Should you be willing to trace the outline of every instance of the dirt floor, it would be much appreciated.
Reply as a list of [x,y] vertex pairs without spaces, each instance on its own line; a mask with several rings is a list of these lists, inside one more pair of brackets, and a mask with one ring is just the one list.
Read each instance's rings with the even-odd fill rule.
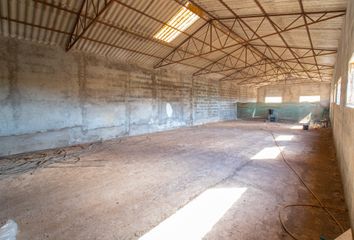
[[341,180],[337,166],[330,128],[307,131],[296,129],[297,125],[274,123],[236,121],[211,124],[198,127],[187,128],[70,148],[33,153],[0,160],[0,224],[11,218],[17,222],[20,231],[17,239],[100,239],[155,239],[184,239],[292,239],[283,229],[279,220],[279,211],[286,228],[300,239],[333,239],[341,233],[340,229],[322,208],[296,207],[282,209],[287,204],[319,204],[285,163],[279,150],[282,149],[285,158],[327,207],[334,207],[330,211],[345,229],[349,228],[348,213],[339,209],[345,209]]

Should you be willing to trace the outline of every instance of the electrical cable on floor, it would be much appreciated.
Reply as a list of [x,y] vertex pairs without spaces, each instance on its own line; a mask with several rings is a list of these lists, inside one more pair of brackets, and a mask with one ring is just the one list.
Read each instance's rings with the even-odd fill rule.
[[[80,156],[85,153],[92,152],[94,147],[98,146],[98,143],[93,143],[85,146],[80,145],[67,148],[63,148],[46,152],[39,152],[24,155],[22,154],[5,158],[1,158],[0,165],[0,178],[3,177],[15,174],[26,173],[24,172],[34,171],[38,168],[42,168],[54,163],[67,163],[74,164],[80,161]],[[79,147],[79,150],[72,150]],[[67,160],[75,160],[69,162]],[[68,151],[73,151],[71,153]]]
[[[94,152],[96,147],[102,143],[94,143],[86,146],[81,145],[72,147],[67,149],[64,148],[52,151],[52,154],[44,153],[40,153],[26,154],[25,157],[22,155],[1,159],[0,164],[0,178],[5,176],[32,171],[38,168],[45,167],[51,164],[60,162],[69,163],[77,163],[80,159],[81,155],[88,152]],[[320,205],[310,204],[291,204],[283,206],[279,211],[279,220],[284,231],[295,240],[299,240],[286,226],[281,217],[281,212],[287,208],[296,207],[304,207],[319,208],[324,210],[340,229],[344,234],[344,228],[331,212],[328,210],[345,211],[344,209],[339,209],[325,206],[319,198],[305,182],[302,178],[286,159],[282,149],[279,145],[272,131],[268,129],[262,129],[271,135],[275,144],[278,148],[283,161],[290,171],[294,173],[301,183],[311,194]],[[80,148],[80,150],[70,153],[66,150],[71,150],[76,147]],[[119,144],[122,140],[114,141],[110,144]],[[147,136],[143,141],[151,141],[150,137]],[[66,161],[74,159],[74,161],[68,162]]]
[[[52,150],[46,150],[46,152],[37,152],[14,155],[9,157],[4,157],[0,158],[0,179],[7,176],[24,173],[32,171],[32,174],[37,168],[41,168],[50,167],[48,166],[55,163],[74,164],[79,162],[82,155],[89,153],[94,153],[98,150],[103,150],[119,144],[124,140],[121,138],[119,139],[108,140],[104,143],[101,141],[88,144],[79,145]],[[151,140],[151,136],[145,136],[142,140],[133,142],[136,144]]]
[[331,212],[330,213],[329,209],[341,211],[345,211],[346,210],[327,207],[325,206],[319,198],[311,189],[305,182],[301,176],[300,175],[291,165],[286,159],[283,152],[282,148],[279,145],[272,131],[271,131],[267,129],[265,131],[271,134],[274,142],[277,147],[278,148],[281,155],[282,159],[286,165],[297,177],[302,184],[311,194],[317,201],[320,205],[306,204],[290,204],[283,207],[279,211],[279,219],[283,229],[284,229],[286,233],[290,235],[293,239],[298,240],[299,240],[285,225],[281,217],[282,210],[285,210],[286,208],[295,207],[306,207],[319,208],[324,210],[327,214],[335,223],[340,229],[343,233],[345,232],[344,228]]

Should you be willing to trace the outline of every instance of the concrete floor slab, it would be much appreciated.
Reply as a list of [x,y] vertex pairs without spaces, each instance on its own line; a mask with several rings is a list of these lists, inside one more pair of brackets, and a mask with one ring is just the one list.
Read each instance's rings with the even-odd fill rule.
[[[285,165],[270,133],[273,133],[286,158],[312,189],[328,207],[345,209],[345,204],[330,129],[322,129],[307,131],[291,129],[294,125],[289,124],[237,121],[219,123],[97,143],[91,149],[86,145],[83,151],[80,147],[66,148],[66,152],[74,153],[79,150],[80,155],[23,173],[4,175],[0,176],[0,223],[12,218],[18,223],[20,232],[17,239],[152,239],[202,239],[292,239],[283,230],[278,218],[279,211],[287,204],[318,204],[291,171]],[[341,234],[340,230],[321,209],[298,207],[282,210],[282,217],[287,228],[301,239],[318,239],[323,236],[331,240]],[[345,228],[349,228],[348,212],[333,210],[332,212]],[[3,158],[0,162],[2,170],[14,161]],[[34,153],[16,157],[29,160],[33,160]],[[59,153],[51,150],[43,152],[50,154]]]

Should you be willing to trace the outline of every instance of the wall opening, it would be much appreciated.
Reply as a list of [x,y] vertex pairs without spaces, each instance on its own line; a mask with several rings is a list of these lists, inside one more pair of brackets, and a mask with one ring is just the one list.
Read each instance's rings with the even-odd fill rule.
[[341,78],[340,78],[337,83],[336,86],[336,104],[339,105],[340,105],[341,99],[340,101],[341,97]]
[[320,102],[321,99],[319,95],[314,95],[316,96],[301,96],[299,97],[299,101],[300,103],[307,102]]
[[333,88],[331,90],[330,102],[333,103],[335,103],[336,89],[336,84],[334,84]]
[[265,103],[282,103],[282,97],[276,96],[272,97],[265,97]]
[[349,107],[354,108],[354,52],[353,55],[350,61],[349,60],[348,73],[347,91],[347,97],[346,106]]

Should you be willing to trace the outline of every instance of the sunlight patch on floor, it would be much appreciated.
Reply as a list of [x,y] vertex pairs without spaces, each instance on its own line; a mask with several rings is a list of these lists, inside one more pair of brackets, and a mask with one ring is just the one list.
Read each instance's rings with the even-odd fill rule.
[[295,135],[280,135],[274,140],[279,141],[289,141],[293,140],[294,136]]
[[255,160],[260,160],[273,159],[277,158],[277,157],[280,153],[280,149],[281,149],[282,150],[285,148],[283,147],[278,148],[277,146],[274,147],[266,147],[264,148],[256,154],[250,159]]
[[310,113],[298,122],[301,124],[309,124],[310,120],[311,122],[312,117],[312,113]]
[[194,199],[175,213],[162,222],[139,239],[140,240],[197,240],[202,239],[223,216],[241,196],[248,188],[213,188],[207,190]]

